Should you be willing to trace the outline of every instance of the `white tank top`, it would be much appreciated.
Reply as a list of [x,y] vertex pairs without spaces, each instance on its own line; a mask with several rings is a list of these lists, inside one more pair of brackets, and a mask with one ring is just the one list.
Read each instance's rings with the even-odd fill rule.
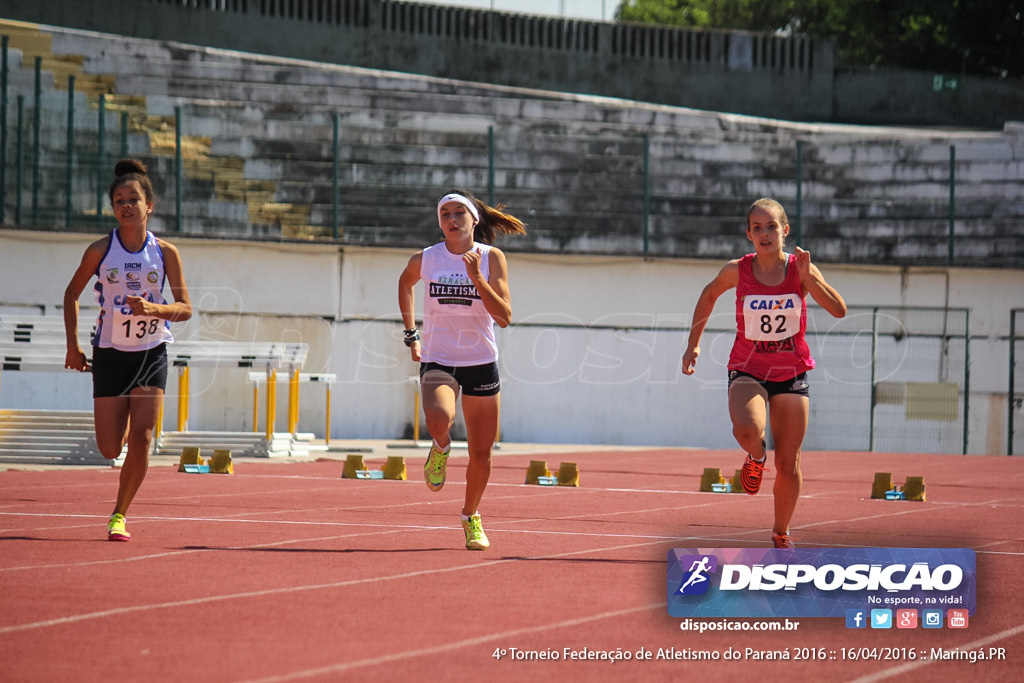
[[110,234],[109,247],[96,272],[97,280],[94,290],[100,309],[94,341],[95,346],[126,351],[142,351],[173,341],[169,322],[153,317],[132,315],[126,303],[127,296],[142,296],[154,303],[166,303],[162,293],[165,277],[163,254],[154,235],[147,231],[146,240],[140,252],[129,252],[120,241],[117,229]]
[[[487,311],[476,288],[469,278],[461,255],[452,254],[443,242],[424,249],[422,253],[420,274],[425,286],[424,298],[421,361],[456,367],[479,365],[495,362],[499,356],[495,337],[493,319]],[[489,275],[489,254],[492,246],[475,242],[472,248],[481,252],[481,273],[485,281]]]

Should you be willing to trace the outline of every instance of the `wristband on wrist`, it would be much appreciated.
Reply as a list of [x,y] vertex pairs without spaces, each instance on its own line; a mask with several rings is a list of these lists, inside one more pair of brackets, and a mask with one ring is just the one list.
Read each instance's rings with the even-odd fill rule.
[[414,327],[414,328],[403,330],[404,337],[403,341],[407,347],[411,347],[413,343],[420,341],[421,339],[418,329]]

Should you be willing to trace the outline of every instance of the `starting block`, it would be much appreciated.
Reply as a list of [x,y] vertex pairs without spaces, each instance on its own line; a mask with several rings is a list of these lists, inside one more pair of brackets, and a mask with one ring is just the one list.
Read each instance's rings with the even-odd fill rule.
[[743,492],[741,480],[741,469],[736,469],[733,477],[730,481],[731,492],[735,493],[739,493]]
[[704,492],[729,492],[731,487],[721,474],[720,468],[705,468],[702,474],[699,491]]
[[195,473],[199,471],[198,467],[205,467],[205,464],[200,455],[200,447],[187,446],[183,448],[179,461],[178,472],[184,472]]
[[407,470],[404,457],[396,456],[388,456],[386,463],[383,467],[382,473],[383,479],[396,480],[407,480]]
[[536,461],[532,460],[527,471],[525,484],[541,484],[540,478],[552,479],[552,472],[547,468],[546,461]]
[[346,457],[342,478],[360,478],[357,473],[360,471],[366,471],[366,467],[363,461],[363,456],[358,454],[348,454]]
[[210,460],[209,465],[209,471],[213,473],[229,474],[233,474],[233,465],[231,457],[231,451],[227,449],[215,449],[213,456]]
[[341,478],[407,480],[407,471],[404,457],[394,456],[389,456],[386,462],[381,469],[373,470],[369,469],[364,462],[362,454],[347,454],[345,464]]
[[559,467],[557,475],[557,485],[562,486],[568,486],[579,487],[579,472],[576,463],[562,462]]
[[211,468],[207,465],[187,464],[182,466],[179,470],[188,473],[209,473]]
[[908,500],[922,502],[926,500],[926,486],[923,477],[917,476],[908,477],[902,486],[895,484],[892,473],[884,472],[877,472],[874,476],[871,499],[898,500]]
[[531,461],[527,473],[525,483],[548,486],[579,486],[579,471],[576,463],[566,462],[561,463],[556,474],[549,470],[545,461]]

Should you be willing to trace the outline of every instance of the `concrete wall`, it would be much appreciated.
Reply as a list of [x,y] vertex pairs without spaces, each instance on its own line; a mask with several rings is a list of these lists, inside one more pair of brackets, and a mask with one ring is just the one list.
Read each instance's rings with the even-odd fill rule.
[[[696,296],[722,264],[708,261],[508,253],[515,325],[500,332],[503,402],[502,439],[512,441],[641,444],[733,448],[725,404],[724,362],[730,343],[731,297],[722,297],[703,343],[704,352],[694,377],[680,375],[680,358]],[[397,438],[411,434],[415,367],[401,341],[397,310],[397,277],[412,252],[404,250],[303,245],[253,244],[177,238],[197,316],[174,332],[180,339],[305,341],[311,345],[305,372],[336,372],[331,414],[331,438]],[[888,268],[830,265],[821,268],[851,306],[945,306],[971,309],[969,453],[1005,453],[1005,399],[1007,387],[1009,309],[1024,286],[1024,272],[1003,270]],[[92,236],[5,230],[0,232],[0,313],[61,315],[58,307],[66,282]],[[848,339],[826,338],[812,381],[813,396],[835,395],[832,417],[814,414],[806,446],[811,450],[844,438],[854,451],[863,440],[864,405],[843,402],[846,388],[831,386],[852,361]],[[252,388],[243,369],[192,370],[191,430],[252,430]],[[90,409],[89,379],[72,373],[2,373],[0,408]],[[303,384],[299,430],[323,436],[325,428],[324,388]],[[165,428],[173,429],[176,380],[169,381]],[[279,391],[278,430],[283,429],[286,392]]]
[[793,37],[582,21],[380,0],[224,1],[205,8],[177,0],[6,0],[2,11],[5,18],[112,33],[357,66],[556,91],[606,95],[635,100],[795,120],[998,127],[1024,112],[1024,86],[991,79],[958,77],[959,90],[953,98],[945,86],[931,90],[930,79],[939,74],[908,72],[836,72],[833,41],[825,38]]

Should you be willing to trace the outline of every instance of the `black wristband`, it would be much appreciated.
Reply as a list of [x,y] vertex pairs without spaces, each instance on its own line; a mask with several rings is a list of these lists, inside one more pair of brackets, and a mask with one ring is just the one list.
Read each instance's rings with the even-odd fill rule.
[[421,339],[419,332],[417,328],[412,328],[404,330],[404,342],[407,347],[411,347],[413,343],[420,341]]

